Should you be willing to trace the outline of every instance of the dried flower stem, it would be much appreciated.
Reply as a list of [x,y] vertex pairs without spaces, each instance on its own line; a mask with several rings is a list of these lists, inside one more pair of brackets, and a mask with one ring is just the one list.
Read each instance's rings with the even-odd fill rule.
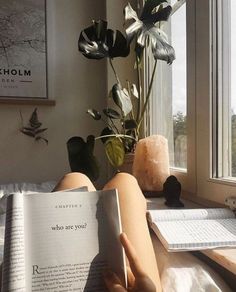
[[146,99],[141,113],[140,120],[139,118],[137,129],[139,130],[140,127],[144,117],[144,114],[146,110],[148,103],[150,99],[152,87],[153,83],[156,70],[157,64],[157,60],[155,60],[154,66],[151,78],[149,85],[147,94]]

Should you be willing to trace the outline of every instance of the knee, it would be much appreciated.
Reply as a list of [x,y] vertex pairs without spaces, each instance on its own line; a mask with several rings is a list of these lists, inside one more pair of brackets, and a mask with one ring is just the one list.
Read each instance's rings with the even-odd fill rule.
[[92,183],[88,177],[84,174],[77,172],[73,172],[71,173],[65,174],[59,182],[54,189],[54,191],[76,188],[81,188],[79,187],[87,186],[89,191],[94,191],[95,189]]
[[118,189],[119,197],[121,200],[127,203],[131,203],[137,205],[138,202],[142,205],[145,210],[146,208],[146,201],[140,188],[136,179],[133,175],[126,173],[124,173],[120,172],[122,173],[118,173],[105,185],[104,189],[109,189],[114,188]]
[[138,183],[135,177],[131,174],[123,172],[121,172],[117,173],[114,177],[116,179],[120,181],[120,180],[133,183],[138,184]]
[[104,189],[114,188],[118,188],[118,189],[123,187],[124,186],[133,186],[137,187],[138,185],[138,183],[136,179],[133,175],[123,172],[118,172],[120,173],[115,174],[111,180],[104,186]]
[[62,180],[79,180],[77,179],[89,180],[89,179],[85,174],[78,172],[73,172],[65,174],[62,178]]

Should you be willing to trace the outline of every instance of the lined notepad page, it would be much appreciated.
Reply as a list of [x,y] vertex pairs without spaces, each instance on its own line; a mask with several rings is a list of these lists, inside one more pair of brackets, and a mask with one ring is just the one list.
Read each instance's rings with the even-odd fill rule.
[[218,219],[235,218],[235,216],[233,212],[229,209],[223,208],[209,208],[205,209],[181,209],[175,210],[171,209],[155,210],[149,210],[148,212],[148,216],[150,221],[165,221],[186,220],[207,219]]
[[233,212],[228,209],[220,208],[218,209],[195,209],[173,210],[159,210],[149,211],[149,220],[153,229],[167,249],[171,251],[186,250],[196,250],[223,247],[236,247],[236,219]]
[[175,222],[173,221],[153,223],[158,227],[159,231],[164,238],[167,244],[167,247],[169,250],[174,249],[178,249],[182,250],[191,249],[191,250],[198,249],[213,248],[225,246],[231,247],[236,246],[236,219],[217,219],[213,220],[201,220],[179,221]]

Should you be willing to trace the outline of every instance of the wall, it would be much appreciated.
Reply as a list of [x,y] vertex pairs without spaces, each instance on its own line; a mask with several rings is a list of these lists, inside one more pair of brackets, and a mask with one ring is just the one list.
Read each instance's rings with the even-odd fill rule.
[[[38,106],[39,119],[43,122],[43,126],[48,127],[45,137],[49,139],[49,146],[45,145],[42,141],[36,142],[32,139],[20,133],[19,129],[21,125],[19,111],[21,111],[26,124],[35,106],[5,105],[0,105],[0,183],[27,181],[38,182],[49,180],[57,180],[65,173],[69,171],[66,147],[66,142],[70,136],[77,135],[85,137],[89,134],[99,135],[103,125],[92,120],[86,113],[87,108],[91,107],[100,109],[105,107],[107,93],[106,76],[106,61],[97,61],[89,60],[78,53],[77,44],[79,33],[82,29],[90,25],[92,19],[106,18],[106,8],[105,1],[84,0],[49,0],[47,5],[48,27],[48,61],[49,83],[49,97],[56,100],[56,106]],[[98,141],[97,151],[100,161],[103,174],[100,181],[103,181],[106,174],[106,166],[102,148]]]

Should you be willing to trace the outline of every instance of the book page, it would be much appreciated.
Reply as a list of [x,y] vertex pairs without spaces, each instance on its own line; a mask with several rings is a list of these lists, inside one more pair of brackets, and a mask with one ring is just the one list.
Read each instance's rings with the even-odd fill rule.
[[193,220],[165,221],[167,222],[161,221],[152,223],[152,227],[164,245],[169,251],[174,250],[198,250],[211,248],[224,247],[236,247],[236,219],[212,219],[210,220]]
[[220,219],[231,218],[235,218],[235,216],[233,212],[229,209],[225,208],[208,208],[204,209],[180,209],[176,210],[172,209],[154,210],[149,210],[147,215],[150,222],[163,221],[167,221],[186,220],[190,220],[211,219]]
[[38,291],[94,291],[98,292],[106,291],[102,277],[102,271],[108,267],[108,266],[124,278],[124,254],[119,239],[119,235],[121,231],[119,214],[117,193],[114,189],[113,191],[87,192],[61,192],[47,196],[35,195],[25,197],[25,219],[26,265],[27,291],[37,292]]
[[6,221],[4,251],[4,257],[2,273],[2,292],[8,292],[12,291],[21,292],[26,292],[25,279],[25,266],[24,249],[25,251],[24,242],[24,217],[23,202],[23,198],[22,194],[15,194],[9,196],[7,200]]

